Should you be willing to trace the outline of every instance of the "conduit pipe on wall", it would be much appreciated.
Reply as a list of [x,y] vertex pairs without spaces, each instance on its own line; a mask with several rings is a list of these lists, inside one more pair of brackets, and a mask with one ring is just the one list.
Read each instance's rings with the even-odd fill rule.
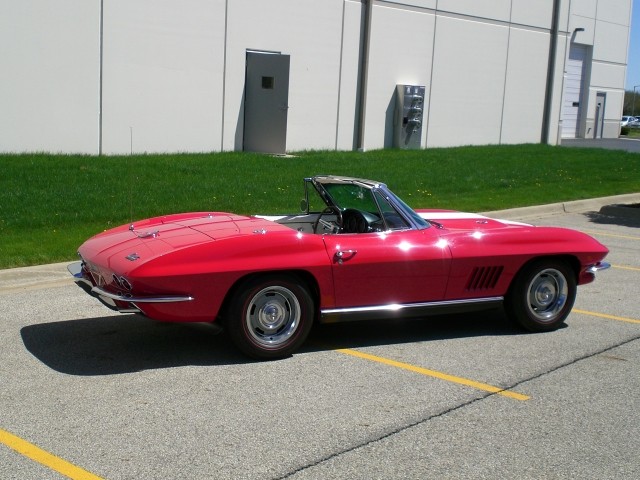
[[366,113],[367,84],[368,72],[368,64],[370,40],[371,22],[373,7],[373,0],[361,0],[364,7],[364,22],[361,35],[361,48],[358,85],[359,85],[358,119],[356,146],[357,150],[361,151],[364,150],[365,117]]
[[559,20],[561,0],[554,0],[552,16],[551,32],[547,76],[542,124],[541,143],[545,144],[549,144],[549,132],[551,121],[551,113],[553,105],[553,93],[557,47],[559,32]]

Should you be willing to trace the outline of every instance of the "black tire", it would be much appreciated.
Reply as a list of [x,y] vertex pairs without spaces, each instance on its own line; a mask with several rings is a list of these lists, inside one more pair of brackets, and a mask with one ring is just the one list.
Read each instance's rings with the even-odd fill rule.
[[524,328],[532,332],[542,332],[555,330],[565,321],[573,306],[576,295],[576,275],[567,263],[558,259],[541,259],[526,265],[516,277],[505,300],[505,308],[508,316]]
[[226,314],[226,325],[229,335],[236,346],[245,354],[255,359],[276,359],[289,356],[299,348],[306,339],[311,329],[314,316],[314,303],[307,289],[299,283],[295,277],[287,275],[271,275],[252,278],[240,285],[236,290],[229,302]]

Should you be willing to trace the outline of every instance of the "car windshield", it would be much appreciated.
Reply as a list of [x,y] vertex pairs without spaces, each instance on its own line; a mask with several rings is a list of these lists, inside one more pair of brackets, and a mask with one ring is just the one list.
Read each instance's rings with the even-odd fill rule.
[[342,211],[351,209],[372,214],[383,220],[387,229],[405,229],[415,227],[419,229],[427,228],[431,225],[421,217],[383,185],[379,185],[365,181],[359,181],[351,179],[346,181],[322,182],[322,187],[329,197],[328,201],[336,206]]
[[413,221],[416,226],[421,229],[430,227],[430,223],[419,215],[410,207],[399,198],[394,195],[394,201],[400,211],[402,212]]
[[342,210],[349,208],[365,211],[376,214],[378,213],[378,208],[372,196],[370,189],[356,184],[346,184],[324,184],[324,188],[331,197],[336,205]]

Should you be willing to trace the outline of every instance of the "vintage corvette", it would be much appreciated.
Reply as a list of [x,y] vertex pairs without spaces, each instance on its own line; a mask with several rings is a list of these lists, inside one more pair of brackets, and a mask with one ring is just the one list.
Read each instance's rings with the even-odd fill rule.
[[305,340],[314,321],[324,322],[404,316],[422,317],[430,314],[503,307],[510,318],[529,331],[548,331],[556,328],[567,318],[576,297],[576,286],[593,281],[596,272],[609,266],[603,260],[609,250],[587,234],[563,228],[542,227],[497,220],[480,215],[440,210],[413,210],[380,182],[329,175],[304,179],[304,198],[300,214],[281,216],[247,216],[218,212],[183,213],[142,220],[100,233],[79,246],[80,261],[68,266],[78,284],[109,307],[122,312],[135,312],[160,321],[187,322],[221,322],[237,347],[250,357],[268,359],[291,355]]

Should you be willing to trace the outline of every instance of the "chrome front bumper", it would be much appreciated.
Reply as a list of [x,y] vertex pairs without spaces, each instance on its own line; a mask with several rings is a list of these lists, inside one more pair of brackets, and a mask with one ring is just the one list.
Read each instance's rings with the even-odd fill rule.
[[[123,313],[143,313],[139,307],[135,304],[146,303],[166,303],[192,301],[195,298],[191,296],[159,296],[137,297],[126,294],[111,293],[97,286],[95,286],[84,276],[82,262],[78,261],[68,265],[67,269],[73,277],[77,285],[90,295],[96,298],[107,307],[113,310]],[[126,308],[115,302],[124,303],[128,305]]]
[[595,275],[598,271],[605,270],[611,267],[610,263],[604,262],[599,262],[595,264],[590,266],[586,269],[586,273],[591,273]]

